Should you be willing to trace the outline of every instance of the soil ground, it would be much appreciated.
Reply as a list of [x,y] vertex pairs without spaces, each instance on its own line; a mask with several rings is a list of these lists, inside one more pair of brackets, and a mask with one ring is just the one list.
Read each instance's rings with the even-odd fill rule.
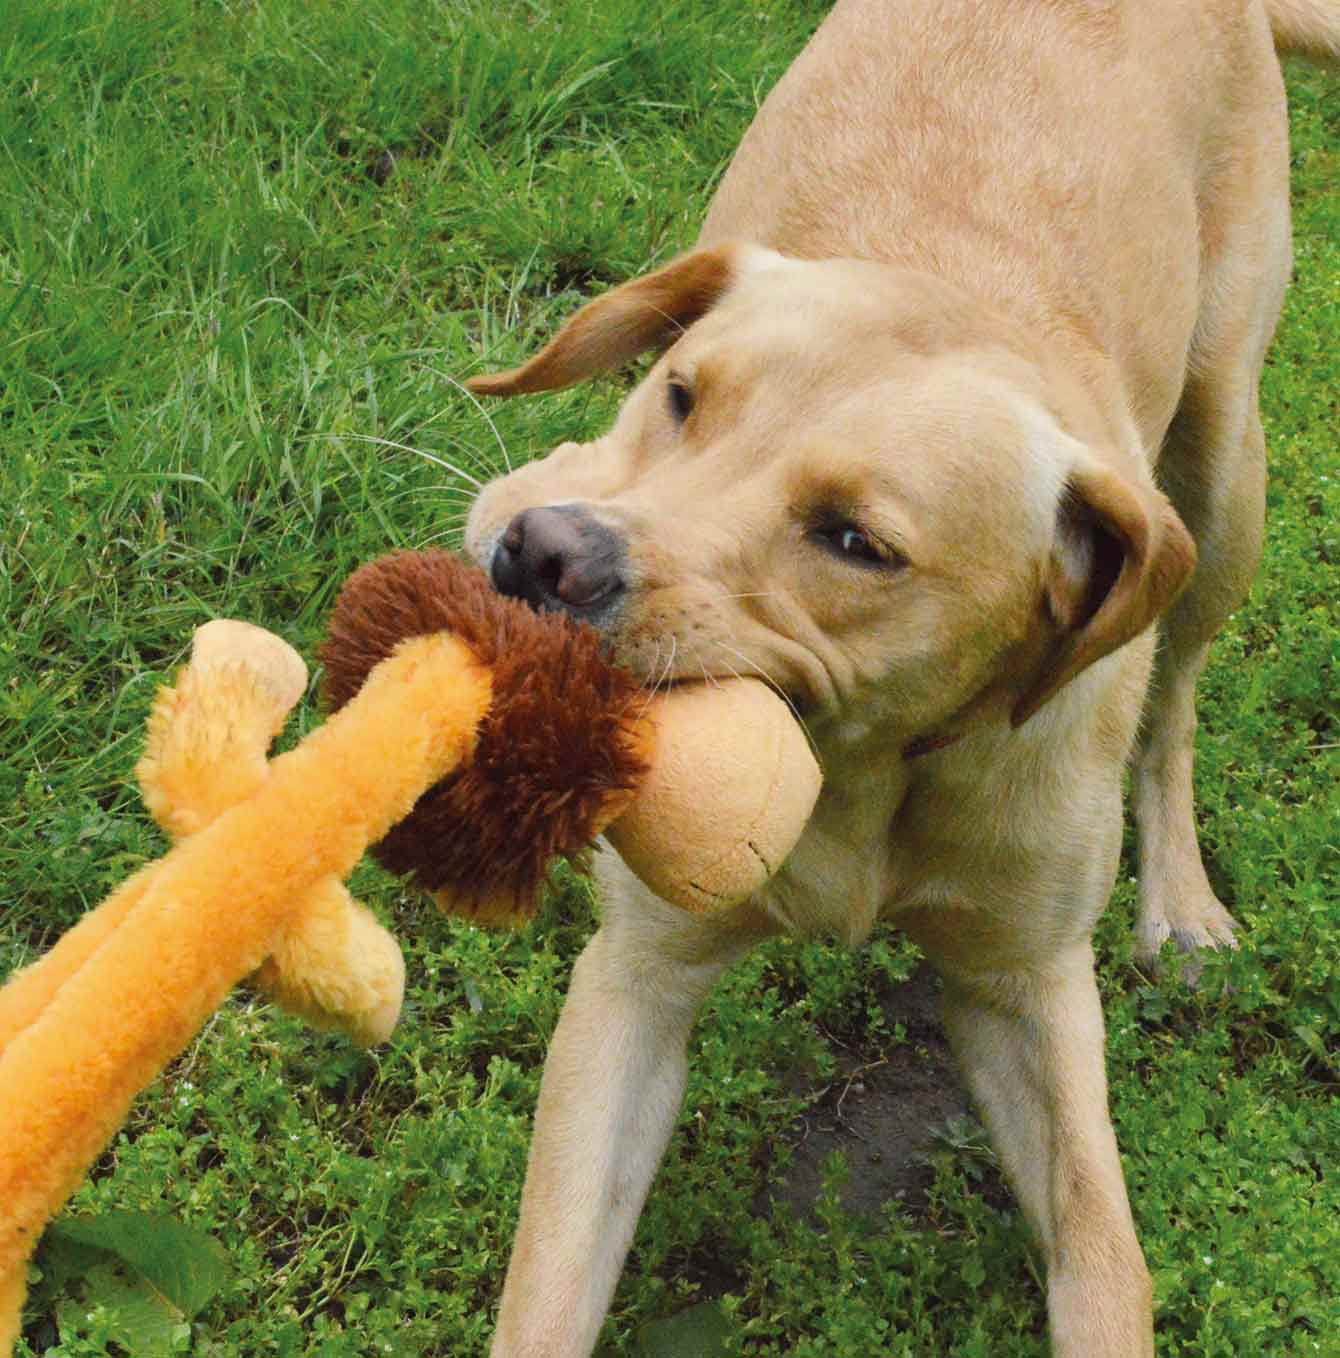
[[908,1039],[879,1051],[838,1049],[838,1069],[806,1114],[793,1125],[789,1137],[793,1155],[784,1172],[761,1196],[760,1210],[769,1198],[782,1201],[801,1214],[809,1210],[820,1192],[823,1162],[836,1150],[845,1154],[851,1170],[841,1193],[844,1208],[853,1213],[877,1218],[887,1202],[897,1202],[914,1214],[921,1213],[932,1174],[925,1158],[937,1135],[953,1120],[972,1113],[938,1018],[938,984],[930,967],[923,966],[905,983],[890,986],[881,999],[888,1018],[903,1023]]

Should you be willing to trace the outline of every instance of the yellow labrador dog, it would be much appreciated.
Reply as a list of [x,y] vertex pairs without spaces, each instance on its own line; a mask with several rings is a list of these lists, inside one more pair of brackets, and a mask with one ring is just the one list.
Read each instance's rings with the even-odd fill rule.
[[1264,468],[1257,381],[1291,266],[1285,104],[1276,47],[1326,56],[1340,52],[1337,0],[842,0],[758,113],[712,203],[696,251],[591,303],[524,367],[471,384],[497,396],[558,388],[665,347],[605,437],[569,445],[489,486],[472,509],[466,542],[501,589],[591,621],[620,660],[649,679],[763,673],[803,711],[826,770],[824,794],[800,845],[769,887],[736,912],[699,921],[654,899],[613,856],[603,859],[604,921],[578,962],[543,1077],[518,1237],[505,1286],[494,1358],[579,1358],[591,1352],[684,1089],[686,1040],[698,1006],[723,969],[777,929],[862,940],[878,919],[892,919],[921,945],[944,977],[945,1026],[997,1150],[1045,1252],[1052,1351],[1063,1358],[1142,1358],[1153,1353],[1150,1282],[1133,1227],[1105,1095],[1103,1029],[1089,940],[1119,860],[1122,773],[1132,752],[1142,858],[1139,946],[1230,944],[1234,927],[1201,867],[1192,807],[1193,689],[1210,640],[1247,588],[1261,550]]

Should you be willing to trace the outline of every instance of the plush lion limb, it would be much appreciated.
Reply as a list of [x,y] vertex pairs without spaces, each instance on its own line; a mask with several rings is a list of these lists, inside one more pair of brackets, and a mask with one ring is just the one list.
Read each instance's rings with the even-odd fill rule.
[[[145,751],[136,770],[146,804],[162,828],[179,841],[209,824],[221,812],[255,794],[269,775],[266,752],[308,684],[306,667],[295,651],[272,633],[243,622],[220,620],[197,629],[190,664],[172,688],[160,689],[150,716]],[[403,991],[403,963],[397,943],[334,877],[314,888],[274,942],[274,950],[253,977],[257,984],[282,1006],[320,1028],[338,1028],[363,1046],[386,1039],[394,1025]],[[31,1024],[63,983],[91,957],[141,899],[155,869],[151,866],[131,879],[74,927],[37,963],[16,974],[0,992],[0,1056],[14,1034]]]
[[[273,634],[243,621],[219,620],[199,628],[194,639],[190,666],[174,688],[161,691],[151,715],[146,751],[136,770],[147,807],[164,830],[179,840],[208,825],[220,812],[254,795],[269,775],[266,752],[308,684],[306,667],[296,652]],[[318,1029],[338,1029],[362,1046],[384,1041],[395,1026],[403,996],[404,966],[398,943],[333,875],[310,888],[274,941],[273,949],[251,980],[277,1003]]]
[[[42,990],[46,1001],[25,1028],[10,1031],[0,1062],[0,1294],[11,1303],[22,1296],[22,1271],[40,1232],[124,1119],[133,1098],[186,1044],[235,983],[262,964],[306,890],[330,876],[344,877],[367,847],[410,810],[418,795],[467,756],[490,695],[489,677],[461,643],[447,637],[414,639],[374,675],[358,698],[295,750],[274,760],[268,777],[255,793],[182,842],[109,901],[111,922],[88,920],[82,962],[62,953],[39,986],[25,986],[27,1011]],[[17,1334],[17,1316],[0,1317],[0,1338]]]

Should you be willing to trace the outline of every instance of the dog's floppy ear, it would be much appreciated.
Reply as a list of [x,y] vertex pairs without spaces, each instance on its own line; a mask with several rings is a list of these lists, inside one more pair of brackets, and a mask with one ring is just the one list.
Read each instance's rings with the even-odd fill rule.
[[1196,563],[1196,544],[1166,498],[1154,488],[1139,487],[1106,467],[1088,466],[1071,472],[1057,510],[1056,533],[1044,583],[1044,605],[1058,631],[1057,641],[1041,671],[1013,709],[1012,722],[1017,728],[1083,669],[1140,634],[1171,604],[1188,580]]
[[521,366],[501,373],[474,377],[466,385],[477,394],[507,396],[560,389],[620,365],[652,347],[663,345],[709,310],[745,265],[778,258],[773,252],[737,243],[694,250],[656,271],[623,284],[583,307],[538,354]]

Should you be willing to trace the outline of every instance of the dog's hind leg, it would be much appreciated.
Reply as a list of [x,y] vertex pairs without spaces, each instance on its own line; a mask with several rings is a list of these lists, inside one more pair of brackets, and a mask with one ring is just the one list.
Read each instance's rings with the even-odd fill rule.
[[1150,1279],[1136,1236],[1107,1105],[1102,1016],[1089,944],[1074,944],[1025,968],[969,970],[954,966],[923,941],[945,980],[943,1014],[947,1034],[998,1155],[1046,1255],[1049,1324],[1054,1358],[1154,1358]]
[[1197,541],[1199,561],[1192,583],[1164,621],[1134,775],[1135,806],[1140,834],[1140,907],[1136,926],[1138,955],[1149,961],[1170,937],[1184,953],[1205,946],[1232,945],[1236,924],[1209,884],[1198,842],[1193,799],[1193,748],[1196,726],[1195,689],[1213,637],[1246,593],[1259,560],[1263,528],[1264,484],[1264,443],[1253,391],[1248,409],[1203,411],[1183,417],[1189,407],[1186,397],[1169,439],[1170,447],[1189,437],[1204,440],[1215,422],[1221,423],[1221,447],[1234,446],[1233,457],[1220,459],[1219,471],[1232,474],[1226,482],[1196,484],[1195,467],[1184,485],[1167,475],[1163,484]]
[[606,907],[602,924],[578,960],[545,1064],[522,1200],[520,1222],[504,1288],[492,1358],[586,1358],[593,1350],[647,1193],[679,1112],[687,1073],[686,1041],[700,1004],[722,972],[770,929],[760,917],[732,912],[727,917],[700,920],[656,900],[616,862],[604,865]]
[[1286,147],[1281,99],[1278,121],[1264,120],[1246,134],[1225,178],[1221,202],[1216,206],[1215,249],[1204,265],[1201,311],[1182,399],[1164,443],[1158,470],[1160,482],[1198,545],[1198,564],[1189,586],[1163,620],[1161,641],[1134,770],[1134,793],[1141,852],[1137,952],[1147,961],[1170,938],[1184,951],[1232,943],[1236,924],[1209,884],[1198,844],[1192,789],[1196,683],[1215,635],[1246,595],[1261,555],[1264,520],[1265,446],[1258,408],[1259,374],[1283,297],[1290,261]]

